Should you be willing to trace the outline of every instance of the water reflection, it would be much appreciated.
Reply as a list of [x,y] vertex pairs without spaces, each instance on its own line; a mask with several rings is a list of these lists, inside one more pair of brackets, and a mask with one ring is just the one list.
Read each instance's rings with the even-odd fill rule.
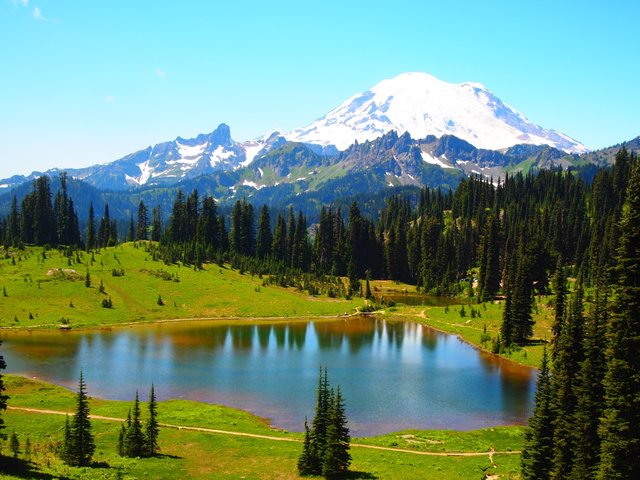
[[113,329],[109,331],[65,332],[0,332],[9,372],[32,375],[72,388],[82,368],[91,395],[130,400],[137,389],[146,389],[153,382],[160,398],[187,398],[236,406],[272,419],[275,425],[291,430],[300,430],[302,418],[313,415],[314,393],[319,365],[327,365],[333,383],[343,386],[353,435],[371,435],[408,428],[439,428],[470,429],[499,424],[524,423],[530,413],[535,379],[530,370],[510,364],[476,350],[453,337],[433,331],[419,324],[362,317],[330,321],[240,324],[217,322],[166,323]]

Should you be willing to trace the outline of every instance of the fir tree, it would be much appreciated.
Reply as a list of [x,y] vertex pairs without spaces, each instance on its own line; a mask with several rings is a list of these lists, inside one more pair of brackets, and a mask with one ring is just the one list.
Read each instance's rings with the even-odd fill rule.
[[602,441],[598,478],[602,480],[635,479],[640,478],[640,409],[640,304],[640,222],[640,164],[636,161],[629,180],[626,195],[626,199],[619,224],[620,233],[614,273],[616,277],[612,307],[607,333],[608,347],[606,352],[607,370],[604,381],[605,393],[605,410],[600,429]]
[[552,358],[555,358],[557,347],[556,345],[561,333],[564,316],[567,291],[567,279],[566,272],[561,263],[561,259],[559,259],[556,268],[552,284],[555,295],[555,319],[552,327],[553,339],[553,343]]
[[273,241],[271,233],[270,218],[268,208],[265,204],[261,208],[258,226],[258,230],[256,244],[256,253],[259,258],[265,258],[271,253],[271,245]]
[[335,392],[331,391],[330,400],[329,423],[326,436],[326,443],[323,461],[322,472],[324,476],[333,476],[346,471],[351,463],[351,457],[349,453],[350,443],[350,438],[341,390],[338,386]]
[[86,234],[86,248],[88,252],[90,250],[96,247],[96,234],[95,217],[93,203],[90,203],[89,210],[87,225]]
[[525,433],[525,443],[522,454],[522,472],[524,480],[534,480],[550,478],[554,450],[553,435],[553,410],[552,406],[553,396],[547,351],[546,346],[543,351],[542,361],[537,381],[534,412],[529,421],[529,427]]
[[147,209],[143,201],[141,200],[138,207],[136,229],[136,240],[147,240],[148,236],[148,228],[149,224],[148,215]]
[[76,411],[70,425],[65,432],[65,442],[64,449],[66,458],[64,460],[69,464],[73,466],[87,466],[91,464],[93,454],[95,450],[95,444],[91,428],[88,398],[86,394],[86,385],[81,371],[78,386],[78,390],[76,398]]
[[148,406],[149,414],[149,419],[146,425],[145,438],[146,443],[145,450],[146,455],[152,456],[156,454],[159,449],[158,444],[159,427],[157,419],[157,403],[153,383],[150,390]]
[[580,367],[583,357],[582,345],[584,324],[582,290],[580,285],[578,285],[566,314],[562,329],[557,343],[552,380],[554,396],[553,406],[555,416],[553,425],[554,429],[554,453],[552,473],[552,477],[561,479],[568,478],[573,468],[575,430],[575,418],[577,403],[576,385]]
[[322,471],[322,465],[325,451],[327,430],[329,422],[329,394],[330,396],[328,380],[327,370],[325,366],[324,372],[320,367],[316,397],[316,407],[314,417],[312,421],[310,459],[313,474],[320,474]]
[[594,304],[585,324],[585,328],[583,344],[584,359],[580,366],[576,387],[577,402],[574,426],[574,458],[571,479],[578,480],[595,478],[599,461],[600,449],[600,438],[598,432],[599,422],[603,414],[604,400],[603,380],[605,373],[605,351],[606,347],[604,331],[607,322],[608,312],[608,298],[605,285],[599,285],[596,294]]
[[144,455],[145,451],[145,440],[140,417],[140,409],[138,392],[136,391],[132,415],[131,416],[126,429],[123,442],[123,449],[125,456],[132,457],[140,457]]
[[302,476],[312,475],[314,472],[314,468],[312,460],[311,443],[311,433],[307,422],[307,418],[305,416],[304,427],[304,432],[303,449],[297,463],[298,473]]
[[[6,364],[2,355],[0,355],[0,440],[6,439],[6,434],[2,433],[5,427],[1,414],[6,409],[7,405],[7,400],[10,398],[3,393],[5,389],[2,373],[2,370],[6,369]],[[0,340],[0,346],[3,344]]]

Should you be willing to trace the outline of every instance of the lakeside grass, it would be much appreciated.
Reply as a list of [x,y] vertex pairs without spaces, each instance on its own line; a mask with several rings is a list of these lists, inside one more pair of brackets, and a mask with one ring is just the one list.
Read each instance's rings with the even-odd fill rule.
[[[399,304],[384,310],[383,314],[385,318],[402,321],[410,320],[419,322],[441,331],[459,336],[463,340],[489,353],[492,349],[492,343],[490,339],[497,338],[500,332],[504,307],[504,300],[497,300],[478,304],[472,299],[459,298],[458,305],[438,306],[407,305]],[[530,342],[525,345],[500,354],[499,356],[522,365],[538,368],[541,362],[543,349],[548,340],[552,338],[551,327],[555,316],[550,302],[552,297],[548,296],[536,296],[532,316],[535,322],[533,336]],[[403,284],[399,284],[395,287],[397,292],[415,291],[415,287]],[[379,285],[376,281],[373,285],[383,288],[389,293],[393,291],[393,287],[387,281]],[[485,328],[489,340],[484,341]],[[475,316],[472,316],[471,309],[475,310]],[[460,313],[464,309],[464,316]]]
[[[146,322],[181,318],[240,317],[253,318],[274,317],[331,316],[353,311],[364,302],[357,298],[350,300],[320,296],[314,297],[291,288],[264,286],[261,278],[209,263],[201,271],[178,264],[169,265],[153,260],[142,242],[124,244],[91,253],[81,252],[68,258],[58,250],[45,251],[37,247],[28,247],[23,251],[0,252],[0,328],[57,328],[67,318],[72,328],[95,327],[135,322]],[[102,301],[110,297],[114,308],[102,308]],[[85,276],[88,271],[91,279],[90,289],[85,286]],[[123,276],[112,276],[113,269],[125,271]],[[165,302],[163,306],[158,305],[158,296]],[[99,292],[101,281],[104,287],[104,293]]]
[[[9,432],[15,429],[23,445],[28,435],[32,445],[31,463],[22,462],[10,473],[8,458],[0,472],[0,478],[138,478],[161,479],[204,478],[297,479],[296,462],[301,449],[301,443],[241,437],[162,427],[160,435],[161,455],[147,459],[120,458],[116,453],[119,422],[91,420],[97,445],[94,468],[72,468],[61,463],[46,447],[63,439],[64,416],[9,410],[2,414]],[[375,450],[354,446],[351,451],[353,458],[351,473],[344,478],[414,479],[435,478],[446,480],[463,478],[480,479],[490,474],[505,478],[516,478],[519,470],[519,455],[494,455],[492,465],[488,455],[474,457],[426,456],[403,452]],[[520,450],[522,443],[522,427],[496,427],[469,432],[412,430],[375,437],[352,439],[354,443],[421,451],[446,452],[478,452]],[[159,421],[163,423],[261,434],[300,441],[302,435],[271,428],[265,420],[240,410],[195,402],[170,400],[159,402]],[[73,412],[75,394],[63,388],[32,379],[7,374],[6,380],[10,406]],[[132,403],[90,398],[91,414],[124,418]],[[1,452],[8,454],[6,441]],[[147,410],[143,407],[143,420]]]

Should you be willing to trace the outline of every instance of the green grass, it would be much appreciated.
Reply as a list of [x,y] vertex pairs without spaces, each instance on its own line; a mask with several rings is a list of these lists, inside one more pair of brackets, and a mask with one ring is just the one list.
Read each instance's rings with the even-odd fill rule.
[[[64,416],[8,410],[2,414],[9,432],[15,430],[24,445],[26,437],[30,438],[32,446],[31,464],[24,462],[9,473],[8,459],[0,458],[0,478],[137,478],[160,479],[203,478],[296,479],[296,461],[301,449],[300,443],[238,437],[162,427],[160,435],[161,456],[147,459],[124,459],[116,455],[117,436],[120,426],[118,422],[92,420],[97,447],[94,459],[98,466],[91,468],[73,468],[63,465],[50,450],[63,436]],[[354,446],[351,451],[353,458],[351,478],[408,479],[481,479],[487,473],[496,474],[503,478],[517,478],[520,456],[495,454],[494,461],[497,467],[492,467],[488,455],[477,457],[438,457],[399,452],[374,450]],[[522,429],[518,427],[498,427],[468,432],[436,431],[408,431],[371,438],[356,438],[352,442],[421,451],[453,452],[481,452],[518,450],[522,444]],[[256,433],[299,440],[302,436],[270,428],[264,420],[239,410],[194,402],[169,401],[159,403],[159,420],[163,423]],[[60,387],[8,374],[6,378],[10,400],[8,405],[73,412],[74,394]],[[124,417],[131,403],[104,400],[91,398],[91,414]],[[1,451],[8,456],[8,447],[5,443]]]
[[[310,296],[290,288],[263,286],[262,278],[215,265],[206,265],[202,271],[180,265],[169,265],[153,260],[142,244],[136,246],[131,243],[103,250],[98,253],[82,253],[69,259],[56,249],[44,253],[42,248],[29,247],[23,251],[6,252],[0,249],[0,328],[15,327],[35,327],[56,328],[67,318],[72,327],[96,327],[115,324],[182,318],[235,317],[255,318],[266,317],[290,317],[335,315],[353,311],[364,302],[358,299],[349,300]],[[102,308],[102,300],[111,297],[114,308]],[[88,270],[91,278],[91,288],[85,288],[85,276]],[[112,276],[113,269],[124,270],[124,276]],[[164,306],[158,305],[158,295],[163,298]],[[99,291],[101,281],[104,286],[104,294]]]
[[[483,341],[485,326],[488,337],[496,339],[500,331],[504,306],[504,300],[498,300],[481,304],[477,304],[461,298],[459,305],[441,306],[417,306],[397,305],[386,310],[385,317],[390,319],[403,320],[409,319],[420,322],[442,331],[454,334],[471,344],[490,353],[492,346],[491,340]],[[551,327],[554,316],[553,310],[550,304],[551,297],[536,297],[533,315],[535,322],[533,340],[526,345],[502,354],[500,356],[522,365],[538,367],[541,362],[543,347],[547,340],[552,338]],[[476,317],[471,316],[471,307],[476,311]],[[463,306],[465,316],[460,315]]]

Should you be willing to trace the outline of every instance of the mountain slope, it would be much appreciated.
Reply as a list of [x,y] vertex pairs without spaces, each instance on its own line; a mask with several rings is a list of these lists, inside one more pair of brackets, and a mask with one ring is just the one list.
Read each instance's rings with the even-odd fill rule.
[[294,130],[285,135],[288,140],[325,146],[335,145],[339,150],[344,150],[355,141],[361,142],[374,139],[392,130],[400,134],[407,132],[414,138],[423,138],[429,135],[454,135],[480,148],[496,150],[519,144],[547,145],[572,153],[582,153],[588,151],[582,144],[561,133],[534,125],[513,108],[504,103],[481,84],[473,83],[450,84],[425,73],[406,73],[389,80],[384,80],[368,91],[355,95],[327,114],[306,127]]

